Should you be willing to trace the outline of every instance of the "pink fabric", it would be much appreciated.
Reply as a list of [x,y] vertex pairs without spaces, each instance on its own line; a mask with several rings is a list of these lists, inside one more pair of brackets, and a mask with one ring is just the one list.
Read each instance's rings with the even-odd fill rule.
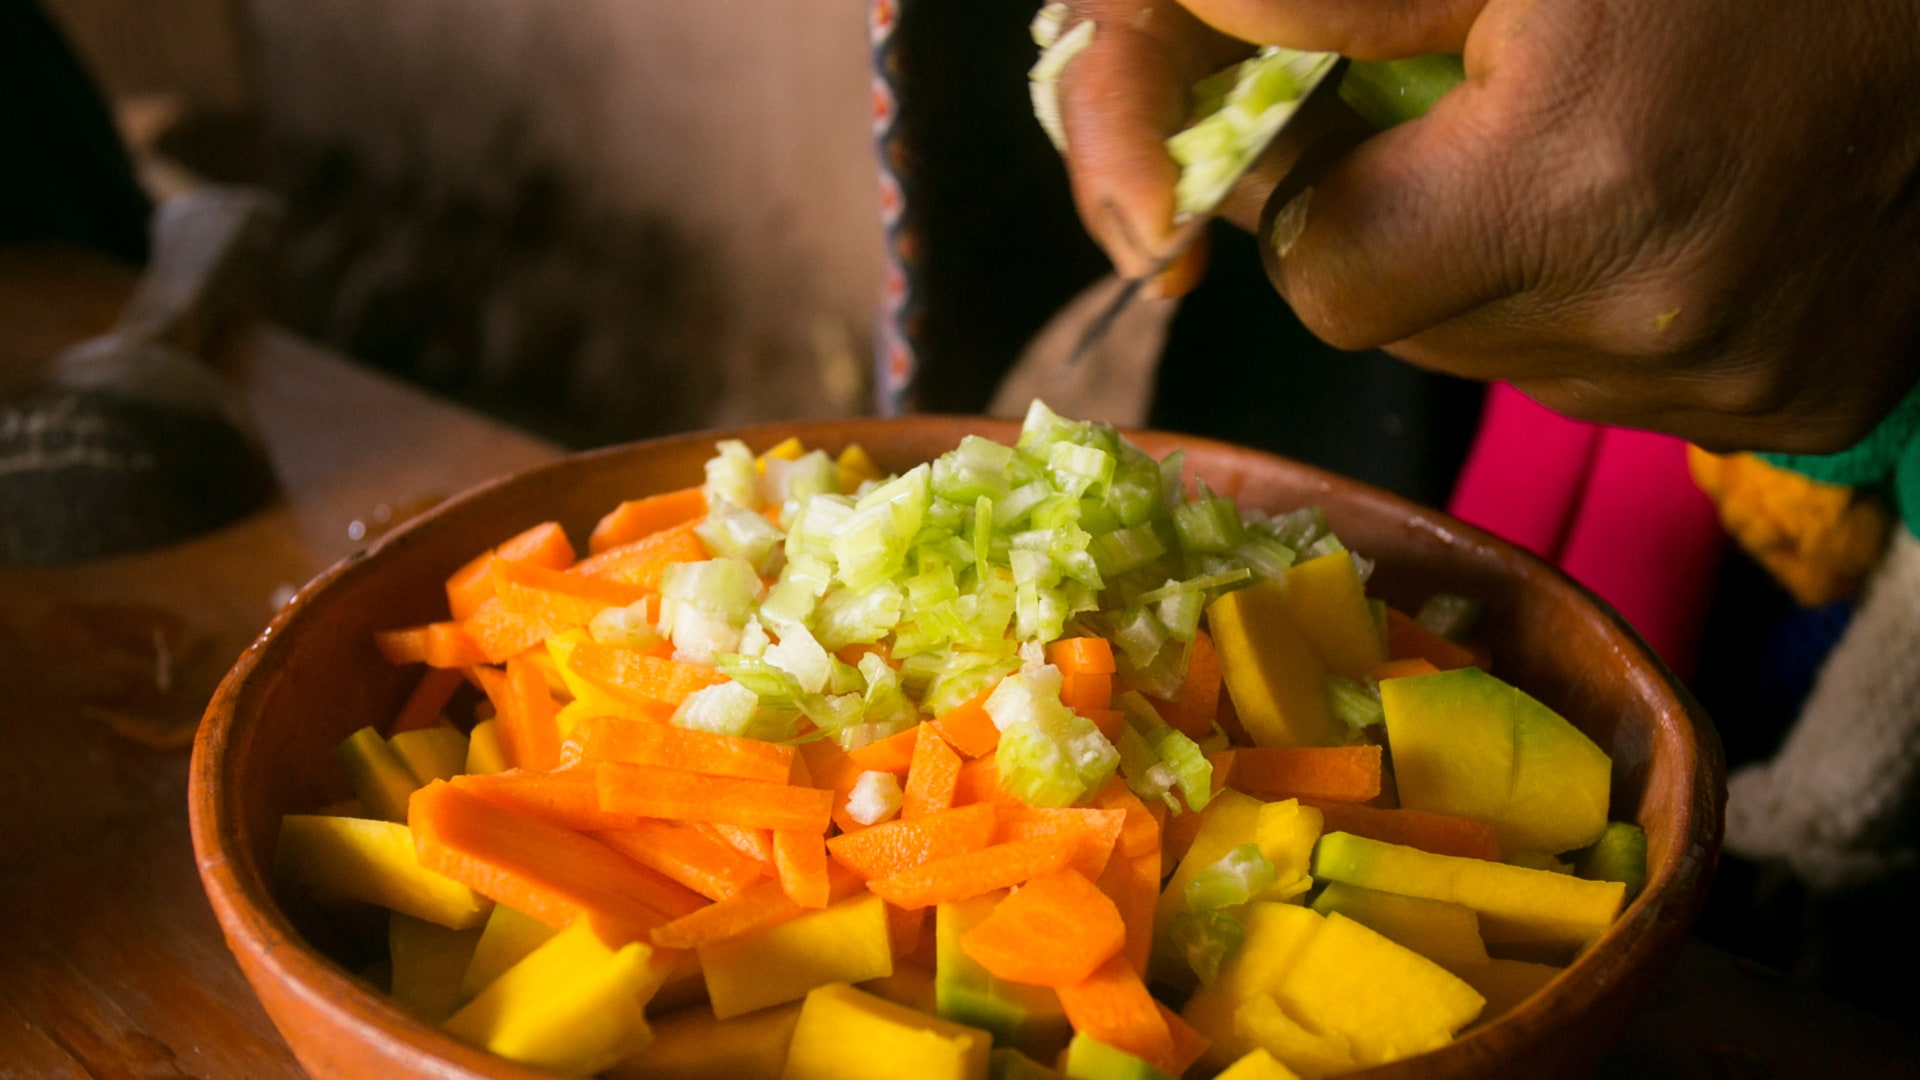
[[1504,384],[1492,387],[1485,416],[1450,507],[1451,513],[1547,558],[1615,607],[1682,679],[1692,675],[1725,536],[1713,505],[1691,480],[1684,442],[1671,436],[1587,424],[1560,417]]

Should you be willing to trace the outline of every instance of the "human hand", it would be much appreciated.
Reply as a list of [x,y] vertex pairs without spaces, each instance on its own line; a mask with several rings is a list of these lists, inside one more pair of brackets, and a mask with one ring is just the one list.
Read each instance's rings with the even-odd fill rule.
[[[1845,5],[1762,5],[1706,0],[1184,0],[1190,12],[1235,38],[1377,58],[1463,51],[1468,79],[1424,117],[1364,141],[1287,208],[1268,207],[1263,247],[1270,276],[1313,332],[1343,349],[1380,347],[1422,366],[1481,379],[1506,379],[1553,409],[1584,419],[1673,432],[1709,448],[1829,452],[1849,446],[1883,416],[1920,375],[1920,108],[1920,5],[1910,0],[1861,0]],[[1068,66],[1060,85],[1070,168],[1082,217],[1124,271],[1141,263],[1121,237],[1149,250],[1169,209],[1173,166],[1145,161],[1178,122],[1176,90],[1233,58],[1229,42],[1179,17],[1169,0],[1079,0],[1074,17],[1096,18],[1095,44]],[[1238,207],[1273,180],[1250,179]],[[1117,28],[1144,9],[1145,28]]]

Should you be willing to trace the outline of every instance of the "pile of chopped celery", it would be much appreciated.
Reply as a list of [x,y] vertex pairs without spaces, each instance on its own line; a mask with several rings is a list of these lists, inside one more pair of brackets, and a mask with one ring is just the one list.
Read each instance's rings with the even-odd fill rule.
[[[1116,771],[1142,796],[1198,808],[1207,801],[1206,761],[1195,742],[1164,724],[1146,697],[1177,698],[1205,606],[1216,595],[1281,573],[1299,559],[1341,549],[1317,509],[1274,517],[1241,510],[1200,483],[1192,499],[1184,493],[1179,452],[1157,461],[1106,425],[1064,419],[1036,400],[1013,447],[968,435],[957,448],[904,474],[842,489],[837,463],[819,450],[791,460],[757,459],[739,442],[722,443],[706,467],[708,516],[698,531],[714,559],[672,566],[664,579],[657,626],[630,612],[594,621],[595,636],[625,641],[655,633],[670,638],[678,659],[714,665],[734,680],[690,696],[674,719],[683,726],[772,740],[831,737],[850,749],[896,733],[997,686],[987,708],[1002,733],[1003,782],[1034,804],[1064,805],[1095,789]],[[1059,674],[1042,661],[1039,645],[1079,634],[1109,639],[1122,682],[1136,692],[1116,699],[1129,718],[1117,746],[1059,701]],[[845,661],[860,644],[882,646],[893,663],[871,653]]]

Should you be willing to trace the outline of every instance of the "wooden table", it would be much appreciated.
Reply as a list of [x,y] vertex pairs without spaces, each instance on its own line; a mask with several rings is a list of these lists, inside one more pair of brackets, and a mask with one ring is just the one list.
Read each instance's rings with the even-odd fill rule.
[[[265,436],[285,495],[280,502],[227,529],[165,550],[71,567],[0,567],[0,929],[0,1080],[14,1077],[299,1078],[302,1074],[229,957],[199,884],[188,836],[185,794],[189,739],[210,689],[290,589],[361,545],[390,520],[491,476],[552,459],[558,449],[377,375],[282,332],[266,330],[244,351],[234,375]],[[1679,956],[1672,978],[1600,1072],[1619,1077],[1911,1076],[1920,1071],[1920,1048],[1902,1031],[1702,945]],[[0,253],[0,364],[41,355],[107,327],[131,283],[127,270],[91,257],[40,251]]]

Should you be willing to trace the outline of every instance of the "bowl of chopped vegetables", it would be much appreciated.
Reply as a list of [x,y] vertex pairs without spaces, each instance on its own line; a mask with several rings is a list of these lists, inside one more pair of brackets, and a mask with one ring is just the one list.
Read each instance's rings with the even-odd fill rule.
[[1588,1074],[1666,969],[1701,905],[1720,843],[1724,772],[1714,731],[1692,699],[1613,611],[1549,566],[1492,536],[1381,491],[1264,453],[1201,439],[1073,422],[1036,404],[1023,424],[941,417],[770,425],[592,451],[498,480],[449,501],[309,582],[237,663],[214,698],[194,751],[190,810],[203,882],[238,962],[301,1063],[314,1077],[681,1077],[1200,1078],[1549,1076]]

